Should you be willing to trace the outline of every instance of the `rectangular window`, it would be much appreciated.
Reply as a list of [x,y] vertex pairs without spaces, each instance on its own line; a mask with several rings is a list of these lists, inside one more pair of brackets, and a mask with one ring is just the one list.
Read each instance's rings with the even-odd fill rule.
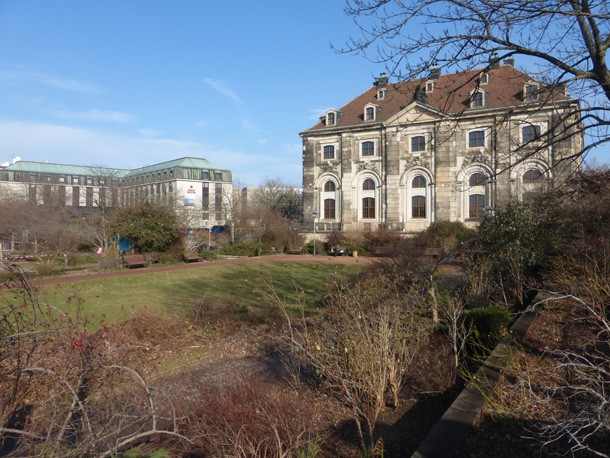
[[375,111],[373,107],[367,107],[365,110],[365,120],[374,120],[375,118]]
[[222,181],[222,173],[220,172],[215,172],[214,177],[215,175],[215,181]]
[[335,199],[325,199],[324,202],[324,219],[335,219]]
[[72,184],[76,184],[76,185],[80,184],[80,181],[78,177],[73,177],[72,180]]
[[29,175],[29,179],[31,182],[35,182],[36,180],[36,174],[31,174]]
[[86,190],[86,206],[89,207],[93,207],[93,188],[89,187],[87,187]]
[[327,114],[327,125],[334,125],[335,123],[335,113],[333,112],[331,112]]
[[[80,188],[77,186],[73,186],[72,189],[72,206],[75,207],[79,207],[80,205]],[[78,178],[75,179],[78,181]]]
[[368,197],[362,199],[362,218],[365,219],[374,219],[375,217],[375,199],[373,198]]
[[65,186],[62,186],[58,187],[58,204],[61,206],[65,206],[66,202],[66,188]]
[[469,196],[469,218],[477,219],[478,218],[482,218],[484,213],[485,203],[485,195],[479,194],[473,194]]
[[423,136],[415,136],[411,138],[411,151],[414,152],[422,152],[426,150],[426,137],[422,135]]
[[335,147],[332,145],[325,145],[323,149],[323,159],[327,160],[331,160],[335,158]]
[[468,143],[468,144],[470,148],[479,147],[484,147],[485,145],[485,134],[483,130],[479,130],[477,131],[473,131],[469,132]]
[[202,210],[204,211],[208,211],[209,209],[209,184],[207,183],[203,183],[202,190]]
[[64,176],[60,176],[58,179],[59,183],[65,183],[66,181],[65,177]]
[[119,192],[118,188],[112,188],[111,192],[112,196],[112,203],[111,203],[113,207],[117,207],[119,204]]
[[484,106],[484,93],[480,91],[473,93],[472,99],[472,103],[471,106],[474,107],[480,107]]
[[374,156],[375,154],[375,145],[373,141],[366,141],[364,142],[363,142],[361,147],[362,149],[362,156]]
[[[223,192],[222,184],[216,184],[215,189],[215,209],[218,215],[222,209],[222,203],[223,197],[222,190]],[[221,217],[217,217],[217,219],[221,219]]]
[[412,199],[412,218],[426,218],[426,200],[425,196],[413,196]]
[[527,85],[525,89],[525,98],[528,100],[534,100],[538,99],[539,87],[536,85]]
[[201,174],[201,180],[208,181],[210,178],[210,172],[208,171],[202,171]]
[[527,143],[535,141],[540,139],[540,125],[529,125],[522,128],[522,135],[523,143]]

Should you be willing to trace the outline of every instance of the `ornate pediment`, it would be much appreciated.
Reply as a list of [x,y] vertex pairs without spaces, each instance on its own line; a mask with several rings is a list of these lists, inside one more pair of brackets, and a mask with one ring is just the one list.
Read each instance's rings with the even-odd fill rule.
[[430,163],[431,165],[429,158],[423,158],[418,156],[416,157],[411,157],[406,159],[405,162],[404,170],[407,170],[414,167],[422,167],[428,169],[430,169]]
[[324,173],[337,173],[338,168],[338,164],[336,163],[324,163],[320,168],[323,174]]
[[366,170],[375,171],[373,172],[378,172],[378,168],[377,164],[369,162],[361,161],[357,163],[356,164],[356,171],[359,172]]
[[465,155],[462,164],[462,169],[470,165],[478,163],[488,165],[486,166],[491,166],[490,158],[486,155],[481,154],[477,153],[478,154]]

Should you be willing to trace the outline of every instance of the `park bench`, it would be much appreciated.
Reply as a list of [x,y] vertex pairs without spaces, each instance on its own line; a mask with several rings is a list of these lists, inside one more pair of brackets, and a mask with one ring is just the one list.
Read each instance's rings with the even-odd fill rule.
[[301,246],[289,246],[287,250],[288,254],[301,254],[303,250],[303,247]]
[[430,257],[434,259],[438,259],[442,254],[442,248],[429,247],[424,249],[424,254],[425,256]]
[[146,265],[146,261],[144,256],[140,254],[135,254],[133,255],[127,255],[123,257],[123,265],[128,268],[137,267],[145,267]]
[[197,252],[187,252],[189,253],[184,253],[183,257],[184,261],[188,263],[191,262],[196,262],[200,261],[200,258]]

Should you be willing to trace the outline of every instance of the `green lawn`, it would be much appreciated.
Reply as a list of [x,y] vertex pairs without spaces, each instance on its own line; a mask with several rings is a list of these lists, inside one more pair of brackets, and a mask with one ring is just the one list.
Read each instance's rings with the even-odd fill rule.
[[272,279],[275,290],[291,307],[297,304],[297,290],[303,291],[302,299],[306,307],[315,307],[323,295],[327,277],[334,272],[350,275],[360,271],[360,266],[263,262],[255,264],[233,265],[204,269],[193,269],[150,273],[145,275],[138,275],[44,286],[40,291],[40,299],[65,311],[72,311],[76,301],[67,302],[68,297],[75,294],[84,300],[83,309],[86,314],[94,323],[103,317],[106,323],[120,322],[131,317],[134,312],[143,307],[164,313],[184,313],[205,297],[231,301],[241,306],[266,307],[266,302],[260,290],[263,286],[261,279],[266,277]]

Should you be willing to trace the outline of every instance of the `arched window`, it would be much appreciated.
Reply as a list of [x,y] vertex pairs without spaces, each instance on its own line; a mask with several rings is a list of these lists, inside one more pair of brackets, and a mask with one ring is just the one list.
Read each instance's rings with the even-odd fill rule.
[[373,141],[364,141],[361,146],[362,156],[374,156],[375,154],[375,145]]
[[364,181],[362,187],[363,190],[375,190],[375,183],[373,179],[369,178],[365,180]]
[[412,185],[413,188],[425,188],[426,186],[426,180],[423,176],[419,175],[418,175],[413,178]]
[[332,181],[326,181],[324,185],[324,192],[333,192],[336,190],[336,186],[334,182]]
[[484,213],[485,203],[485,195],[481,194],[471,194],[469,197],[469,218],[482,218]]
[[487,184],[487,179],[484,174],[478,172],[473,174],[472,174],[469,179],[469,185],[472,186],[479,186]]
[[542,172],[539,171],[541,170],[535,169],[530,169],[525,172],[523,176],[523,183],[536,183],[540,182],[543,176]]
[[323,149],[323,159],[327,160],[336,158],[335,157],[335,149],[334,145],[325,145]]
[[335,199],[325,199],[324,202],[324,219],[335,219]]
[[365,219],[371,219],[375,218],[375,199],[370,197],[366,197],[362,199],[362,218]]
[[412,196],[412,218],[426,218],[426,200],[425,196]]

